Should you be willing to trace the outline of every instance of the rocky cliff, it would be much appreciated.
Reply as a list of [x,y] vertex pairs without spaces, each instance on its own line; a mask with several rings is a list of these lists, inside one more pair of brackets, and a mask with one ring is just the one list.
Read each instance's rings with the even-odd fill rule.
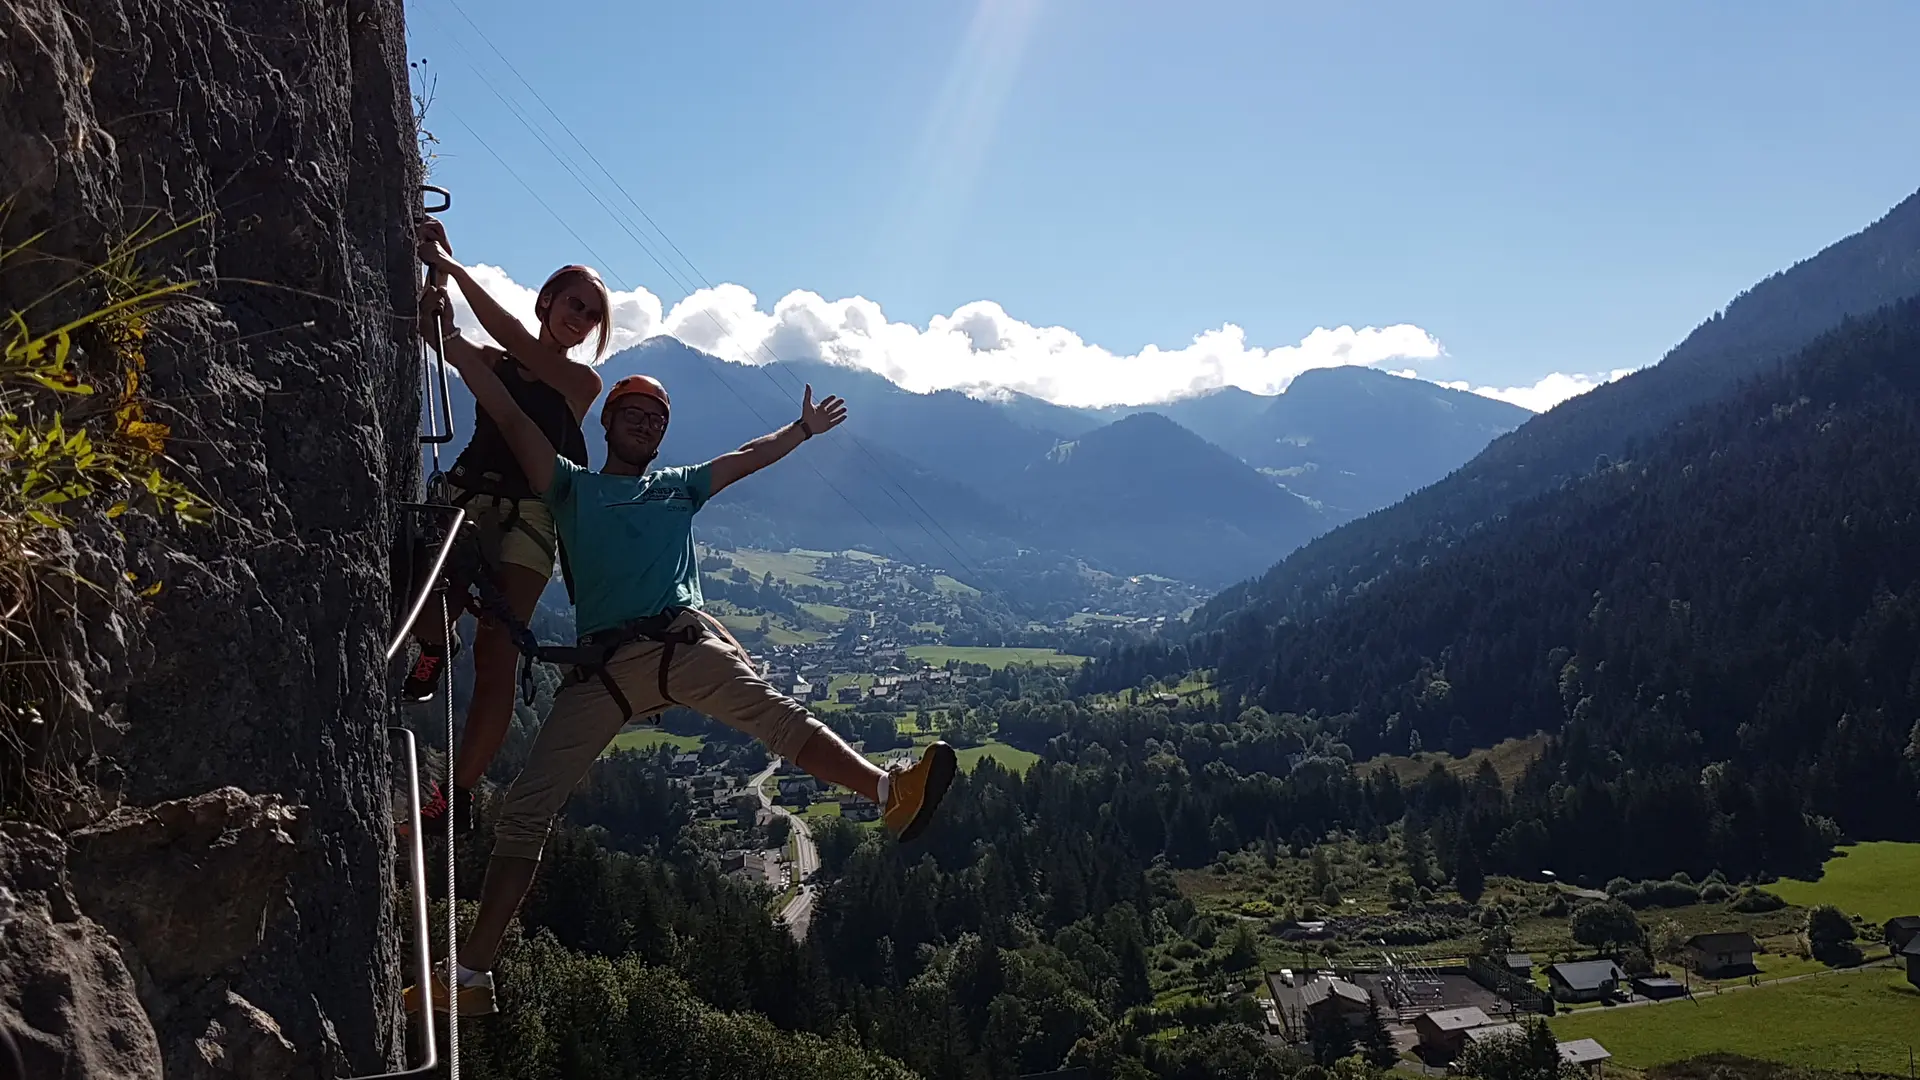
[[[70,693],[37,731],[5,733],[26,755],[0,794],[0,878],[17,914],[0,925],[0,1014],[36,1077],[338,1077],[399,1064],[407,1030],[397,1005],[401,936],[393,894],[383,643],[390,627],[388,562],[393,504],[416,490],[417,372],[409,327],[414,266],[407,227],[419,179],[399,0],[8,0],[0,10],[0,249],[32,239],[35,256],[0,273],[0,302],[17,311],[146,223],[190,228],[140,254],[150,269],[202,284],[154,324],[144,343],[148,387],[173,430],[167,453],[220,511],[212,525],[189,527],[121,520],[71,532],[71,564],[88,580],[118,588],[70,590],[71,613],[45,642]],[[50,317],[87,299],[84,282],[36,310]],[[164,586],[151,600],[135,596],[126,574]]]

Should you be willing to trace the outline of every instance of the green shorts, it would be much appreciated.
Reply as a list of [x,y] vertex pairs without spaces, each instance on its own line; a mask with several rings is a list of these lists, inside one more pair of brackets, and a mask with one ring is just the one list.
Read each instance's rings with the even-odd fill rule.
[[481,541],[492,561],[524,567],[549,578],[553,575],[557,545],[557,529],[550,510],[541,498],[515,500],[487,493],[470,492],[449,481],[448,490],[450,502],[466,511],[467,519],[479,524]]

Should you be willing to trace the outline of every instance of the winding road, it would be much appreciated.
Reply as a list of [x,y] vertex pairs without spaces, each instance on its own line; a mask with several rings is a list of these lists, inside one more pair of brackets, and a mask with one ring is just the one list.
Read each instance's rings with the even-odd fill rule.
[[791,826],[796,857],[792,864],[793,879],[799,890],[780,913],[796,940],[804,940],[810,920],[816,887],[807,880],[820,866],[818,851],[804,817],[794,814],[773,802],[763,785],[781,763],[777,758],[749,781],[764,806],[775,814],[787,818]]

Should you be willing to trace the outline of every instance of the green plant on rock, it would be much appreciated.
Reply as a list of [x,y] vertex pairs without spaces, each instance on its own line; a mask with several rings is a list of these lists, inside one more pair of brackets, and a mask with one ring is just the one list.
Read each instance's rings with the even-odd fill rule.
[[[175,476],[165,454],[170,428],[151,417],[145,392],[146,343],[155,316],[194,287],[195,282],[168,282],[140,268],[140,253],[191,226],[192,222],[144,239],[145,225],[111,248],[106,258],[29,302],[7,303],[0,318],[0,666],[6,674],[0,693],[0,787],[16,793],[31,785],[8,783],[41,766],[47,740],[41,710],[56,686],[36,629],[47,617],[35,601],[55,578],[105,591],[103,583],[85,581],[70,567],[64,535],[75,527],[113,522],[131,512],[190,523],[210,521],[212,506]],[[79,314],[43,321],[40,312],[68,290],[90,297]],[[0,274],[35,254],[41,234],[0,251]],[[144,597],[159,592],[159,582],[142,584],[129,573],[126,580]]]

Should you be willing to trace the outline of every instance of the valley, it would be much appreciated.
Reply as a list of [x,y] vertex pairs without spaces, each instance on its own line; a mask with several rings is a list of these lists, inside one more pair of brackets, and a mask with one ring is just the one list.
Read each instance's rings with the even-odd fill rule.
[[[1914,1080],[1920,1034],[1920,135],[1910,103],[1914,6],[1408,8],[1383,21],[1338,5],[1054,5],[709,6],[19,1],[0,5],[0,307],[7,319],[0,452],[0,1080],[454,1076],[490,1080]],[[452,476],[525,498],[501,531],[450,544]],[[467,578],[504,561],[493,581],[529,618],[500,635]],[[621,721],[596,672],[628,690],[699,702]],[[574,615],[660,644],[594,653]],[[648,629],[693,601],[714,620],[687,636]]]
[[[1504,1025],[1550,1018],[1549,1040],[1626,1075],[1729,1061],[1735,1077],[1777,1068],[1899,1068],[1886,1025],[1920,1003],[1901,951],[1920,922],[1920,731],[1911,724],[1919,581],[1908,563],[1920,430],[1920,300],[1787,344],[1734,383],[1694,383],[1701,402],[1665,428],[1595,455],[1583,469],[1494,497],[1470,478],[1516,451],[1504,435],[1463,469],[1386,510],[1335,527],[1261,577],[1221,591],[1165,573],[1114,574],[1095,556],[1028,551],[1012,561],[906,557],[871,542],[838,547],[742,543],[730,520],[704,535],[702,591],[765,673],[875,760],[910,759],[935,736],[960,746],[963,766],[935,831],[913,852],[888,844],[873,805],[820,784],[704,718],[668,716],[660,731],[632,731],[598,768],[654,794],[661,839],[706,852],[792,951],[829,972],[810,1008],[878,993],[892,1025],[938,1024],[960,1034],[942,1051],[888,1042],[911,1068],[936,1075],[957,1055],[1004,1076],[1080,1067],[1097,1076],[1177,1076],[1200,1065],[1249,1078],[1274,1059],[1350,1069],[1442,1064]],[[1049,435],[1061,466],[1116,432],[1132,448],[1169,434],[1175,420],[1132,412]],[[1288,574],[1364,543],[1379,573],[1312,594]],[[1904,231],[1916,210],[1903,209],[1787,276],[1813,278]],[[1396,536],[1401,508],[1464,484],[1472,522],[1437,515],[1417,539]],[[1555,448],[1587,431],[1586,406],[1534,418],[1519,433]],[[797,883],[782,812],[801,816],[818,846],[819,870]],[[1189,413],[1239,425],[1269,410],[1226,395]],[[1099,521],[1101,479],[1075,479],[1071,514]],[[1711,327],[1718,340],[1765,314],[1744,300]],[[806,887],[805,927],[775,921]],[[1305,477],[1312,470],[1271,457],[1263,468]],[[1806,1019],[1847,1006],[1848,1023]],[[1753,1024],[1766,1038],[1720,1038]]]

